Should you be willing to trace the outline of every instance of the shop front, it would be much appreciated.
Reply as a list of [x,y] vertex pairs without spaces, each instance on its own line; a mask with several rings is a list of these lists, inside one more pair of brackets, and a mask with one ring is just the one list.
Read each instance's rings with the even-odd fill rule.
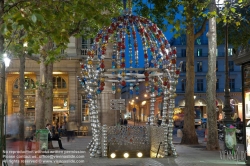
[[243,48],[238,55],[234,55],[234,61],[236,65],[241,65],[242,73],[242,99],[243,121],[244,127],[243,131],[245,140],[243,141],[245,146],[245,160],[246,164],[250,164],[250,58],[249,53],[250,55],[250,49],[248,48]]

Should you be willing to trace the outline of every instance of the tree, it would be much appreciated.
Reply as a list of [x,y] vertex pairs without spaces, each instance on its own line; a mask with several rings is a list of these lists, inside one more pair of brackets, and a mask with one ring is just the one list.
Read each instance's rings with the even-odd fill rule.
[[[215,16],[209,19],[209,30],[207,34],[208,40],[208,47],[209,51],[208,58],[208,70],[206,78],[207,82],[207,87],[206,91],[207,99],[207,114],[208,118],[207,119],[208,139],[206,148],[209,150],[219,150],[218,134],[217,130],[215,130],[217,126],[217,122],[216,103],[216,95],[215,97],[216,91],[216,54],[217,46],[216,25],[216,20]],[[215,0],[211,0],[210,3],[210,11],[211,13],[216,12]]]
[[[49,107],[45,105],[52,102],[45,102],[45,100],[52,101],[53,97],[52,97],[50,88],[52,89],[52,81],[47,79],[49,65],[63,58],[61,55],[61,50],[66,49],[70,36],[74,36],[78,37],[84,35],[86,38],[92,36],[102,27],[111,21],[110,17],[117,15],[119,10],[117,10],[121,5],[120,1],[113,0],[103,1],[101,2],[96,0],[92,1],[71,0],[71,1],[60,0],[56,1],[45,0],[41,1],[26,1],[22,3],[22,6],[15,6],[13,10],[11,5],[10,8],[10,12],[5,17],[6,22],[4,25],[4,31],[13,31],[14,27],[10,24],[16,23],[24,28],[26,33],[24,40],[29,42],[29,57],[36,60],[40,63],[40,79],[37,85],[36,117],[45,117],[46,121],[51,121],[52,113],[52,103]],[[36,118],[36,125],[37,129],[44,128],[45,124],[43,118]],[[50,110],[46,116],[45,112],[45,108]],[[39,56],[34,56],[31,54],[39,54]],[[18,9],[18,13],[15,9]],[[14,9],[14,14],[12,13]],[[56,45],[56,48],[53,46]]]
[[[176,32],[175,37],[178,37],[183,31],[186,33],[187,43],[186,57],[187,65],[186,79],[185,106],[185,110],[183,136],[181,143],[186,144],[196,144],[198,142],[193,125],[194,109],[194,101],[193,97],[194,93],[194,44],[195,39],[201,35],[204,32],[205,24],[208,18],[212,18],[218,15],[214,9],[208,12],[208,5],[211,3],[215,4],[215,1],[205,0],[202,1],[196,0],[191,1],[187,0],[166,0],[162,1],[152,0],[148,0],[149,4],[143,3],[143,0],[135,0],[136,11],[146,17],[150,17],[155,22],[164,30],[168,29],[168,25],[173,25],[171,32]],[[222,13],[222,17],[217,17],[217,22],[220,26],[226,23],[233,23],[235,28],[231,31],[238,34],[229,35],[229,42],[237,48],[244,43],[249,43],[249,32],[246,30],[249,25],[248,19],[249,15],[249,0],[240,0],[230,6],[226,5]],[[214,115],[215,109],[215,93],[208,92],[208,120],[209,126],[208,131],[209,135],[207,149],[212,150],[218,149],[216,137],[210,138],[217,129],[216,123]],[[214,53],[210,51],[209,64],[209,72],[214,72],[214,67],[213,63],[215,58]],[[219,43],[224,40],[224,33],[220,33],[225,29],[218,25],[219,32],[218,39]],[[214,92],[215,80],[214,78],[207,83],[211,86],[211,92]],[[245,32],[240,37],[243,40],[230,40],[230,36],[232,38],[239,37],[239,32]],[[212,78],[210,73],[208,73],[207,78]],[[243,8],[246,13],[242,12]]]
[[241,3],[237,2],[239,3],[228,4],[224,10],[220,11],[220,15],[217,19],[218,24],[217,26],[218,44],[222,44],[224,43],[225,33],[225,24],[228,24],[228,41],[230,45],[232,45],[236,52],[235,53],[242,47],[247,47],[249,43],[250,35],[249,31],[250,17],[249,10],[250,12],[250,2],[248,1],[244,2],[243,0]]
[[[198,139],[195,131],[194,122],[194,81],[195,77],[194,66],[194,45],[195,39],[199,37],[205,30],[207,19],[207,17],[202,15],[209,11],[207,11],[207,7],[210,2],[207,0],[203,1],[193,0],[195,1],[185,0],[165,0],[161,1],[153,0],[149,0],[150,4],[153,4],[151,9],[151,5],[147,5],[143,3],[143,0],[135,0],[134,3],[138,13],[140,13],[146,17],[151,17],[152,21],[156,22],[162,29],[166,30],[168,27],[168,25],[173,25],[172,32],[176,32],[175,37],[178,37],[181,33],[185,32],[186,36],[186,70],[187,68],[186,75],[185,106],[184,121],[183,136],[181,142],[183,144],[198,144]],[[176,16],[179,15],[179,17]]]

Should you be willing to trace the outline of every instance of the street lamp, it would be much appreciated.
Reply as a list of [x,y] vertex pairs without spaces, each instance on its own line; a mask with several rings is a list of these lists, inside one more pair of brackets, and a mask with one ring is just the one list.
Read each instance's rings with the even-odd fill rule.
[[[229,126],[233,121],[231,117],[232,109],[230,105],[230,97],[229,80],[229,76],[228,59],[228,23],[226,23],[225,28],[225,82],[224,101],[224,105],[223,112],[225,113],[223,121],[226,126]],[[224,8],[226,1],[229,4],[231,4],[235,1],[233,0],[216,0],[216,4],[219,10],[221,10]]]
[[5,132],[6,124],[6,113],[4,104],[5,100],[5,72],[6,67],[8,67],[10,63],[10,59],[8,57],[6,53],[5,52],[2,56],[2,58],[0,66],[0,76],[1,74],[0,81],[0,103],[1,107],[0,116],[0,132],[1,136],[0,141],[0,163],[4,163],[6,159],[7,158],[3,158],[3,155],[7,155],[5,154],[6,148],[6,130]]

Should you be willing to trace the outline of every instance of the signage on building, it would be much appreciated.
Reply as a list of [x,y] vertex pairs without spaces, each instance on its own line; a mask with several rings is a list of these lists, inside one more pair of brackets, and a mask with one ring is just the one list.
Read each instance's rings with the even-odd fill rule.
[[125,110],[125,99],[111,99],[110,102],[110,109],[113,110]]

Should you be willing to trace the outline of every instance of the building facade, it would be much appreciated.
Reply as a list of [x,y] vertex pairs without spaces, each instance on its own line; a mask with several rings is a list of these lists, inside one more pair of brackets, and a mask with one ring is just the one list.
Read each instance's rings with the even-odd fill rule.
[[[208,71],[208,39],[206,36],[208,29],[208,25],[205,33],[195,40],[195,49],[194,53],[195,59],[195,83],[194,88],[195,110],[200,112],[200,118],[207,118],[207,109],[206,88],[207,84],[206,75]],[[230,98],[230,103],[236,118],[237,117],[243,118],[242,113],[242,95],[241,66],[236,65],[233,60],[233,49],[229,45],[228,52],[228,58],[229,76]],[[127,101],[127,111],[126,115],[133,119],[137,120],[146,122],[147,118],[150,114],[149,107],[150,109],[150,103],[149,94],[147,94],[144,87],[143,82],[140,82],[140,93],[137,97],[129,94],[129,87],[124,88],[122,95]],[[177,47],[177,65],[181,61],[183,61],[182,67],[180,75],[176,89],[175,109],[177,113],[184,109],[185,103],[186,73],[186,36],[185,34],[180,37],[176,39],[169,40],[172,47]],[[217,119],[219,120],[223,119],[224,98],[225,78],[225,45],[218,45],[217,49],[216,72],[217,81],[216,84],[216,93]],[[162,110],[162,96],[157,96],[157,99],[155,103],[155,116]],[[137,112],[132,111],[135,106]],[[135,102],[130,103],[133,99]]]
[[[63,124],[65,122],[71,121],[76,122],[74,126],[76,131],[80,126],[88,126],[91,133],[89,114],[89,108],[88,103],[86,97],[86,93],[81,87],[77,78],[77,76],[81,76],[80,60],[86,56],[87,51],[91,46],[91,40],[77,39],[71,36],[70,41],[67,49],[61,53],[68,55],[59,62],[55,62],[53,66],[53,125],[59,124]],[[25,69],[25,98],[23,99],[25,102],[25,118],[27,123],[35,123],[35,112],[36,114],[35,104],[36,84],[39,79],[39,64],[32,60],[26,58]],[[6,70],[6,109],[7,115],[14,115],[18,116],[19,110],[19,69],[20,63],[18,58],[12,58],[10,65]]]
[[[228,62],[225,62],[225,45],[218,45],[217,49],[216,72],[216,76],[217,80],[216,85],[216,101],[218,116],[218,120],[223,119],[223,114],[222,110],[224,107],[224,99],[225,77],[225,63],[228,63],[229,71],[229,76],[230,98],[230,103],[233,110],[236,116],[239,116],[242,120],[242,95],[241,90],[242,86],[241,75],[241,67],[236,65],[233,60],[233,48],[229,46],[228,51]],[[195,108],[201,110],[201,117],[206,118],[207,116],[206,103],[207,105],[206,93],[206,89],[207,84],[206,75],[208,71],[208,40],[204,32],[199,38],[195,40],[195,52],[194,50],[195,61],[194,65],[195,69],[195,83],[194,87],[195,97],[194,95],[195,103]],[[183,61],[182,70],[179,79],[176,91],[177,95],[176,100],[176,107],[181,107],[185,106],[185,102],[184,97],[185,97],[186,79],[185,75],[186,71],[186,35],[183,35],[177,39],[172,40],[172,46],[176,47],[178,51],[177,56],[177,61]]]

